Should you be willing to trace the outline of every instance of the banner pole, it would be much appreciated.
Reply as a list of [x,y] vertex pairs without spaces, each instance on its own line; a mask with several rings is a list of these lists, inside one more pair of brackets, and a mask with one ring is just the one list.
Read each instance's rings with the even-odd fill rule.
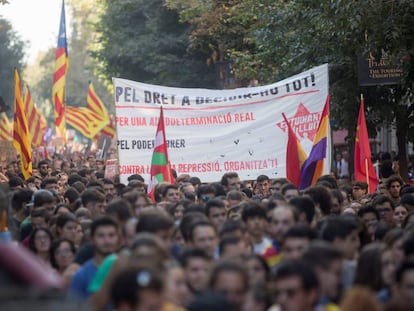
[[368,160],[369,159],[365,158],[365,172],[366,180],[368,187],[368,193],[370,193],[369,175],[368,166]]

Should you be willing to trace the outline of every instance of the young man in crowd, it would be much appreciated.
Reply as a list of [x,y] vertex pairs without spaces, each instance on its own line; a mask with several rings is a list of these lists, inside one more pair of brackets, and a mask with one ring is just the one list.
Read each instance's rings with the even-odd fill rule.
[[69,289],[71,294],[80,298],[86,299],[92,294],[88,290],[88,286],[93,279],[99,266],[105,258],[107,256],[117,251],[119,247],[119,243],[118,226],[115,220],[109,217],[106,216],[99,218],[94,220],[91,226],[91,238],[94,248],[94,256],[79,268],[73,277]]

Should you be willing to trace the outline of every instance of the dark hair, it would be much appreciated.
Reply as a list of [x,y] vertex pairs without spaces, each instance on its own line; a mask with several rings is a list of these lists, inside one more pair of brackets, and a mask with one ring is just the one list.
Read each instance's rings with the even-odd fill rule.
[[310,243],[309,247],[305,250],[301,258],[312,267],[321,267],[327,270],[333,262],[337,260],[342,261],[343,257],[341,251],[337,249],[330,243],[323,241],[318,240]]
[[39,190],[37,190],[33,195],[33,206],[36,208],[48,203],[52,203],[55,202],[55,198],[52,193],[51,191],[43,189]]
[[31,202],[33,194],[33,191],[29,190],[31,189],[24,188],[23,189],[19,189],[13,193],[11,203],[13,210],[18,211],[20,211],[23,207],[23,203],[27,203]]
[[132,216],[131,209],[131,205],[127,200],[120,198],[116,198],[109,203],[106,209],[106,214],[112,216],[120,222],[126,222]]
[[146,232],[155,233],[162,230],[168,230],[174,227],[174,221],[169,215],[164,212],[155,209],[143,211],[140,215],[140,217],[136,227],[136,233]]
[[167,209],[167,211],[171,217],[174,217],[175,212],[177,208],[177,207],[181,206],[184,207],[184,211],[191,206],[192,202],[191,201],[186,199],[181,199],[183,200],[180,200],[173,205],[169,206]]
[[109,226],[113,226],[117,231],[118,229],[118,225],[116,221],[112,218],[108,216],[101,216],[93,221],[90,228],[90,236],[93,237],[96,231],[99,227]]
[[75,216],[71,213],[67,213],[59,215],[58,215],[56,219],[56,227],[61,229],[62,228],[68,223],[71,222],[78,223],[78,222]]
[[402,247],[404,252],[405,257],[408,258],[412,255],[414,254],[414,235],[411,233],[405,238],[404,239]]
[[226,192],[223,186],[219,183],[213,183],[210,185],[214,188],[215,194],[216,197],[223,196],[223,197],[226,196]]
[[365,205],[365,206],[358,210],[358,214],[357,212],[358,217],[362,218],[365,214],[370,213],[376,214],[375,215],[378,221],[380,218],[380,216],[377,210],[370,204]]
[[206,194],[212,194],[216,195],[216,191],[214,187],[210,185],[200,185],[196,190],[196,192],[197,196],[200,200],[202,196]]
[[71,187],[67,189],[64,194],[64,198],[67,198],[70,204],[74,203],[80,196],[78,191],[75,188]]
[[390,189],[392,183],[397,182],[401,185],[400,186],[404,185],[404,182],[402,178],[398,175],[393,175],[389,177],[386,181],[386,189]]
[[368,190],[368,184],[365,182],[361,181],[357,181],[353,183],[353,187],[358,187],[362,189],[363,190]]
[[105,184],[103,185],[108,184],[114,185],[114,183],[111,179],[107,178],[103,178],[102,180],[102,184]]
[[332,189],[331,192],[332,196],[338,200],[339,204],[342,204],[344,202],[344,198],[340,190],[336,189]]
[[310,224],[313,220],[315,213],[315,205],[312,199],[308,197],[304,196],[298,196],[300,197],[295,197],[290,200],[289,199],[289,204],[293,205],[295,207],[299,214],[304,213],[306,217],[306,221]]
[[382,289],[384,285],[383,283],[381,271],[382,271],[381,256],[386,247],[385,244],[379,243],[373,243],[369,244],[362,248],[358,261],[357,267],[355,275],[354,285],[362,285],[368,287],[375,292],[376,292]]
[[236,306],[229,302],[224,295],[215,291],[210,290],[206,290],[196,295],[186,307],[186,310],[191,311],[212,311],[210,310],[219,311],[233,311],[240,310]]
[[75,182],[70,186],[74,188],[81,194],[86,190],[86,184],[84,182],[80,181],[77,181]]
[[208,219],[204,213],[198,212],[187,212],[189,213],[185,213],[179,225],[179,229],[184,240],[184,241],[188,242],[189,241],[190,231],[193,223],[202,220],[208,221]]
[[216,198],[215,199],[209,200],[206,204],[205,208],[205,212],[207,216],[208,218],[211,208],[225,208],[225,204],[224,204],[223,200]]
[[29,237],[28,244],[29,248],[33,253],[37,254],[37,250],[35,246],[35,239],[37,232],[41,231],[45,232],[48,236],[52,244],[53,238],[53,236],[51,232],[48,228],[44,227],[38,227],[40,228],[35,228],[32,232]]
[[376,209],[376,207],[377,205],[381,205],[387,202],[390,203],[392,209],[396,208],[393,202],[390,197],[389,197],[385,195],[378,195],[373,199],[372,204]]
[[278,268],[273,278],[274,282],[288,278],[295,277],[300,277],[302,283],[302,287],[307,291],[318,288],[319,284],[318,279],[313,269],[306,262],[300,261],[291,261],[289,262],[282,262]]
[[53,177],[47,177],[42,180],[41,185],[40,184],[41,189],[45,189],[46,186],[52,184],[57,184],[58,182],[57,178]]
[[292,226],[284,233],[284,241],[288,238],[306,238],[310,240],[310,241],[316,239],[317,237],[317,231],[312,228],[306,225],[301,224],[297,224]]
[[77,182],[82,182],[83,184],[83,178],[79,175],[75,173],[76,174],[70,174],[68,177],[68,184],[69,186],[73,186],[73,184]]
[[56,270],[58,267],[58,265],[57,265],[55,253],[58,248],[59,248],[61,244],[65,242],[69,244],[71,252],[75,257],[76,251],[76,250],[75,246],[72,241],[69,240],[65,238],[60,238],[62,239],[55,240],[51,245],[50,249],[49,256],[51,262],[52,268],[53,266]]
[[284,184],[281,188],[280,191],[282,195],[286,195],[284,194],[289,190],[297,190],[298,192],[298,188],[294,185],[290,183],[288,183]]
[[329,215],[331,211],[332,207],[332,203],[330,190],[325,187],[321,186],[314,186],[307,188],[304,192],[304,194],[309,195],[313,201],[317,204],[319,204],[319,207],[323,215]]
[[42,165],[46,165],[49,166],[49,161],[47,160],[42,160],[38,162],[38,163],[37,167],[39,170]]
[[330,175],[323,175],[319,177],[316,182],[318,184],[322,182],[324,182],[330,185],[329,188],[332,189],[338,189],[338,186],[337,181],[334,176]]
[[401,264],[397,269],[395,273],[395,279],[398,284],[401,284],[403,276],[404,275],[406,271],[413,270],[414,270],[414,261],[410,260],[404,260]]
[[191,259],[194,258],[198,258],[202,259],[206,261],[211,261],[212,259],[204,250],[195,248],[188,248],[183,250],[181,254],[179,255],[178,260],[181,266],[186,267]]
[[344,239],[352,233],[353,231],[358,229],[358,225],[354,219],[348,217],[338,216],[334,216],[327,219],[322,227],[321,238],[326,241],[333,242],[337,238]]
[[105,195],[99,191],[95,189],[88,189],[84,191],[81,196],[81,200],[84,207],[85,206],[91,202],[93,203],[96,202],[104,202],[105,200]]
[[239,177],[237,172],[228,172],[224,174],[221,179],[221,185],[226,186],[228,186],[228,179],[233,178],[237,178]]
[[[403,194],[401,191],[400,205],[413,205],[414,207],[414,195],[411,193],[407,193]],[[409,187],[413,189],[414,189],[414,187]]]
[[388,247],[392,247],[397,240],[401,239],[404,235],[404,230],[401,228],[396,228],[389,230],[386,234],[383,239],[383,241]]
[[256,180],[256,182],[260,183],[258,182],[270,181],[269,177],[265,175],[259,175]]
[[145,182],[144,178],[141,175],[137,174],[132,174],[134,175],[130,175],[127,179],[128,183],[129,182],[133,180],[137,180],[143,182]]
[[177,186],[172,184],[167,184],[169,185],[165,185],[162,190],[162,196],[165,197],[170,189],[173,189],[178,191],[178,187]]
[[238,237],[226,237],[220,240],[218,251],[219,249],[219,255],[221,256],[225,248],[226,247],[230,245],[236,245],[242,241],[242,239]]
[[228,200],[243,200],[244,196],[244,192],[242,191],[232,190],[227,193],[226,198]]
[[220,230],[219,235],[220,239],[224,237],[223,236],[230,233],[234,233],[236,231],[240,231],[243,233],[247,232],[246,231],[246,228],[243,222],[236,220],[228,220],[224,222]]
[[161,295],[163,290],[163,279],[160,273],[154,268],[149,266],[147,267],[128,267],[116,275],[111,285],[110,292],[111,301],[116,309],[121,303],[125,303],[132,307],[139,305],[141,303],[139,294],[140,290],[153,290]]
[[269,279],[271,274],[271,270],[269,266],[269,265],[264,257],[258,254],[250,254],[243,258],[245,263],[246,263],[251,260],[256,260],[261,266],[265,272],[265,277],[267,282]]
[[10,188],[15,188],[20,186],[22,187],[24,186],[24,182],[23,179],[18,176],[11,176],[9,179],[8,183]]
[[189,181],[195,188],[196,186],[201,184],[201,182],[200,178],[199,178],[195,176],[194,176],[190,178]]
[[234,272],[238,274],[242,277],[242,281],[244,286],[245,291],[247,291],[249,287],[249,282],[248,275],[246,270],[240,262],[234,260],[230,261],[224,260],[225,261],[220,261],[216,263],[211,272],[210,277],[209,283],[210,287],[214,290],[218,280],[221,273],[226,272]]
[[267,215],[266,211],[262,206],[255,202],[246,202],[243,209],[242,214],[242,219],[245,223],[248,219],[256,217],[261,218],[267,220]]
[[155,249],[159,258],[157,258],[157,260],[162,258],[162,261],[168,259],[169,257],[169,253],[167,249],[165,247],[162,241],[158,237],[151,233],[145,232],[141,233],[138,233],[135,238],[130,248],[132,251],[140,247],[145,246],[150,247]]
[[189,232],[188,241],[194,241],[194,232],[197,227],[210,227],[216,232],[217,232],[216,228],[211,222],[204,220],[199,220],[194,222],[190,224]]

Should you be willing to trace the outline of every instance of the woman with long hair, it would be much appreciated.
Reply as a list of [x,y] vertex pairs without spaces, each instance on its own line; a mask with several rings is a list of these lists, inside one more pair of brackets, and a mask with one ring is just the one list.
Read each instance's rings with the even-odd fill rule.
[[40,260],[49,265],[51,264],[50,259],[50,249],[53,238],[51,231],[47,228],[43,227],[35,228],[29,237],[29,249],[34,253],[35,253]]

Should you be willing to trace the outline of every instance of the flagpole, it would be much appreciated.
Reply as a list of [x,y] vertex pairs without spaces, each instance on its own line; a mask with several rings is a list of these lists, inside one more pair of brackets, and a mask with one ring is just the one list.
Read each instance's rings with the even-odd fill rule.
[[368,193],[370,193],[370,188],[369,177],[368,164],[368,160],[369,159],[365,158],[365,168],[366,182],[368,186]]

